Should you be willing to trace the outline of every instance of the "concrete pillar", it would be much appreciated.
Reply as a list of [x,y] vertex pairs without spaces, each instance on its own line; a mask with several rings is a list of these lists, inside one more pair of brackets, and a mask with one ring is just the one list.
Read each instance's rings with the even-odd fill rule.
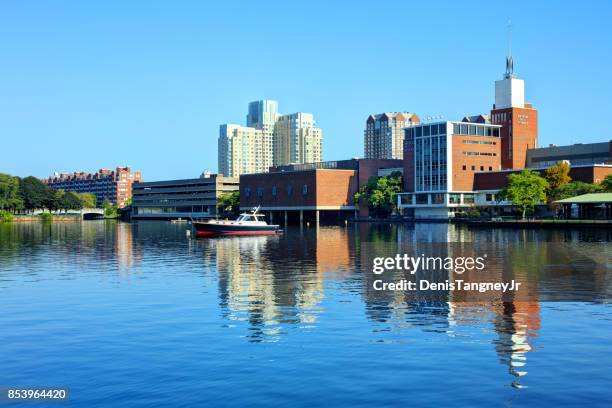
[[286,209],[284,212],[284,223],[286,227],[288,223],[288,213]]
[[300,210],[300,225],[304,224],[303,223],[304,217],[303,210]]
[[274,220],[273,213],[271,210],[269,214],[270,218],[270,223],[272,224]]
[[315,212],[316,218],[316,224],[317,228],[319,226],[320,214],[320,210],[316,210]]

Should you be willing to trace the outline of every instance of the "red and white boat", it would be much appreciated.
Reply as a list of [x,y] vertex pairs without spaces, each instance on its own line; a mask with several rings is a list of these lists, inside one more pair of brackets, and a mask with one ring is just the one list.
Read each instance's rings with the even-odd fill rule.
[[256,207],[250,212],[243,213],[235,220],[210,220],[201,222],[197,221],[191,222],[194,228],[197,236],[228,235],[265,235],[276,234],[280,232],[279,225],[269,225],[263,219],[264,215],[258,213],[260,207]]

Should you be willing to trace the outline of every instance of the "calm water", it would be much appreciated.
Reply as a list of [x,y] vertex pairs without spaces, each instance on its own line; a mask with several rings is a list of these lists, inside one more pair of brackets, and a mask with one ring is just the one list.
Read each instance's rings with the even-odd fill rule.
[[[72,394],[68,406],[95,407],[290,406],[460,406],[609,406],[612,395],[612,310],[610,306],[612,257],[611,232],[472,230],[436,224],[330,227],[289,230],[283,236],[188,239],[185,225],[150,222],[134,224],[94,221],[78,223],[0,225],[0,386],[69,386]],[[486,250],[491,256],[490,272],[522,279],[528,290],[522,298],[511,301],[492,300],[466,302],[456,293],[442,293],[439,298],[415,301],[402,292],[377,292],[372,289],[371,257],[431,247],[441,251]]]

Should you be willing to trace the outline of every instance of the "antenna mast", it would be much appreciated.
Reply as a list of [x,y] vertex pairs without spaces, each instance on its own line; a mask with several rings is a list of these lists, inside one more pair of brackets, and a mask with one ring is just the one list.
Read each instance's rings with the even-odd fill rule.
[[511,20],[508,20],[507,28],[508,30],[508,51],[506,59],[506,69],[505,78],[514,78],[515,76],[513,68],[512,45],[512,25]]

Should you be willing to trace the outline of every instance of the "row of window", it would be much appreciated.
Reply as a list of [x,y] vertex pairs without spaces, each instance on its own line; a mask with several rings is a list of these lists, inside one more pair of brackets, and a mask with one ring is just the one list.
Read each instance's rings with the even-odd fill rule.
[[139,207],[135,209],[135,215],[154,214],[180,213],[207,213],[211,210],[209,206],[180,206],[176,207]]
[[[472,165],[471,168],[472,171],[476,171],[477,167],[478,166]],[[480,165],[480,171],[485,171],[485,166]],[[493,171],[493,167],[492,166],[488,166],[488,171]],[[467,170],[467,166],[465,165],[463,165],[462,168],[463,171]]]
[[427,136],[444,135],[447,133],[446,123],[442,123],[440,124],[436,124],[405,128],[405,136],[410,138],[417,137]]
[[509,121],[511,121],[511,115],[510,115],[505,112],[501,112],[503,113],[497,113],[492,115],[492,119],[491,117],[493,123],[504,123],[508,120]]
[[469,144],[488,145],[495,145],[498,143],[493,141],[479,140],[463,140],[462,143],[465,144]]
[[472,135],[476,136],[499,137],[500,135],[500,128],[480,125],[464,124],[453,124],[453,133],[459,135]]
[[[258,197],[263,197],[265,190],[263,187],[259,187],[255,190]],[[293,196],[293,186],[289,184],[286,188],[286,192],[287,196]],[[279,190],[275,185],[271,189],[271,195],[275,197],[279,195]],[[245,197],[250,197],[252,193],[251,188],[247,187],[244,189]],[[308,185],[304,184],[302,187],[302,195],[308,195]]]
[[496,156],[496,153],[486,152],[465,152],[464,150],[463,155],[466,156]]
[[[402,204],[414,204],[418,205],[439,204],[445,204],[445,197],[446,193],[418,193],[413,195],[409,194],[404,194],[400,195]],[[474,193],[448,193],[448,204],[474,204]]]

